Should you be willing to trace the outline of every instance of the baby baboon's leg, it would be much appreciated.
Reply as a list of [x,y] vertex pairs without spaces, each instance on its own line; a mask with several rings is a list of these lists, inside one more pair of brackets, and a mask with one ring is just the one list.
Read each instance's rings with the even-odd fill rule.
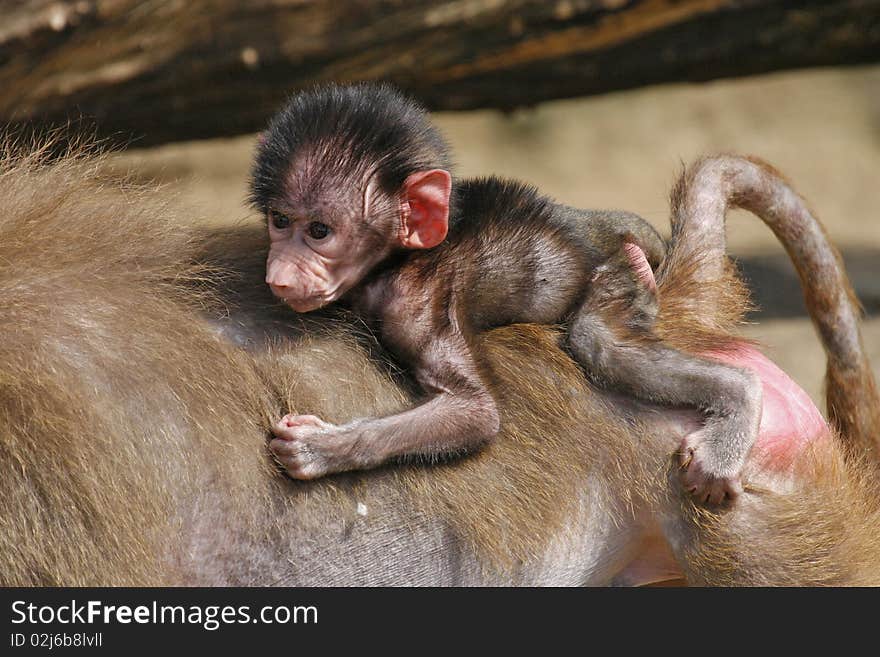
[[601,385],[613,388],[645,401],[666,405],[695,407],[706,415],[705,427],[683,439],[681,451],[684,486],[698,501],[719,504],[727,498],[734,500],[742,490],[740,476],[747,456],[756,438],[761,416],[761,385],[751,372],[673,349],[660,341],[651,330],[656,311],[655,289],[640,279],[624,255],[601,266],[593,281],[588,295],[571,317],[568,340],[571,352],[586,370],[587,376]]

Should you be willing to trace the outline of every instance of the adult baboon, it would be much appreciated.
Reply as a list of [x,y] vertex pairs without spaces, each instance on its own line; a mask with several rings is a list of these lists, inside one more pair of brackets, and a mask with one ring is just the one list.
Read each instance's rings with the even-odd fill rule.
[[[513,326],[488,333],[483,346],[498,387],[503,432],[488,449],[427,468],[414,462],[308,482],[284,479],[267,455],[265,427],[282,412],[314,413],[335,422],[358,416],[390,413],[411,403],[406,375],[388,369],[371,337],[343,315],[302,320],[274,303],[261,279],[265,254],[261,227],[205,235],[177,220],[158,192],[107,182],[98,159],[74,154],[46,164],[38,152],[4,157],[0,174],[0,457],[0,585],[314,584],[584,584],[641,583],[684,576],[693,584],[872,584],[880,581],[880,515],[868,448],[878,434],[877,397],[862,354],[846,277],[821,231],[794,234],[784,228],[793,218],[811,222],[794,194],[769,208],[766,194],[788,188],[765,166],[732,157],[701,161],[684,176],[675,193],[672,252],[658,275],[663,338],[692,351],[720,351],[744,308],[742,288],[725,263],[721,226],[728,201],[755,210],[783,227],[779,234],[801,268],[808,261],[816,275],[804,280],[812,314],[822,327],[832,381],[842,382],[844,395],[828,394],[841,441],[806,424],[755,450],[744,476],[745,490],[734,510],[716,514],[693,506],[679,490],[673,451],[700,417],[654,409],[592,388],[558,345],[558,332],[535,326]],[[746,349],[758,368],[770,367]]]

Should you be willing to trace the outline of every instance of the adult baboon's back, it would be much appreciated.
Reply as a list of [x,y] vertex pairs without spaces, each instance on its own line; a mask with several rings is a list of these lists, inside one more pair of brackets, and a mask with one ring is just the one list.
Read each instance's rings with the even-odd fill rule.
[[[552,329],[521,326],[495,331],[485,341],[489,364],[500,383],[504,432],[493,446],[473,456],[433,465],[404,465],[312,482],[291,482],[277,472],[265,451],[266,426],[283,411],[315,412],[332,421],[391,411],[410,402],[404,380],[369,355],[376,343],[343,316],[301,322],[273,303],[261,284],[262,234],[248,229],[227,231],[209,238],[177,219],[155,190],[119,186],[103,177],[98,159],[69,155],[46,166],[39,153],[3,159],[0,177],[0,448],[0,581],[3,585],[320,584],[638,583],[686,572],[691,580],[712,583],[876,583],[877,513],[869,485],[844,466],[833,442],[820,447],[811,471],[722,517],[698,514],[667,482],[669,455],[679,439],[677,423],[593,390],[559,349]],[[669,560],[663,533],[676,532],[678,564]],[[623,420],[621,412],[636,412],[636,424]],[[626,569],[641,558],[650,568]],[[798,526],[796,541],[783,529]],[[814,545],[822,546],[818,567]]]

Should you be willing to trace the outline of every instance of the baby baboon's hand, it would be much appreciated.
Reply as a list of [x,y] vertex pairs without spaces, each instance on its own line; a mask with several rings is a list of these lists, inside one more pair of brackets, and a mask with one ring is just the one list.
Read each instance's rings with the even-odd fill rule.
[[270,449],[292,478],[306,480],[315,479],[346,468],[339,467],[338,458],[340,433],[337,426],[323,421],[316,416],[287,414],[271,429],[276,438],[269,443]]

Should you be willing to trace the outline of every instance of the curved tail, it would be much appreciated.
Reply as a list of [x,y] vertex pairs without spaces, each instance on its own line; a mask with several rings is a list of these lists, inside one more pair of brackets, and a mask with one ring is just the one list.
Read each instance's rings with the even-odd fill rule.
[[743,208],[758,216],[774,233],[792,260],[800,278],[809,314],[818,332],[827,357],[826,399],[829,421],[846,441],[848,447],[871,452],[875,461],[880,461],[880,395],[866,355],[859,326],[860,308],[839,254],[831,243],[823,226],[807,204],[779,172],[762,160],[735,156],[716,156],[702,159],[686,169],[672,192],[672,241],[669,256],[658,273],[658,285],[691,277],[697,291],[688,315],[717,317],[716,328],[739,313],[742,305],[727,302],[717,283],[725,282],[730,265],[726,256],[725,215],[729,208]]

